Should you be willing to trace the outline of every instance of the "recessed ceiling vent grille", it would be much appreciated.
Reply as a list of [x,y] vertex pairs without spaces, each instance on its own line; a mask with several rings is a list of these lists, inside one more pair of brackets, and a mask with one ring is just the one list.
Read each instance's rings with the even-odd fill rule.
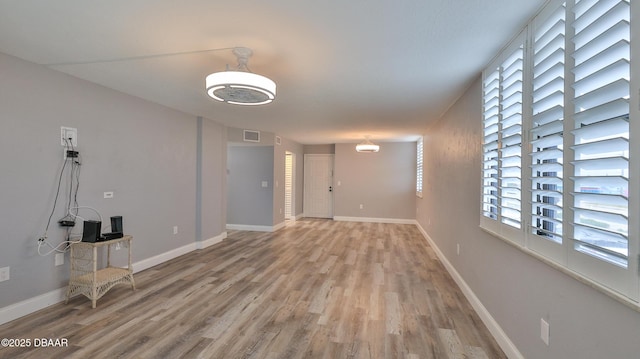
[[260,132],[258,131],[248,130],[244,130],[243,133],[243,140],[246,142],[260,142]]

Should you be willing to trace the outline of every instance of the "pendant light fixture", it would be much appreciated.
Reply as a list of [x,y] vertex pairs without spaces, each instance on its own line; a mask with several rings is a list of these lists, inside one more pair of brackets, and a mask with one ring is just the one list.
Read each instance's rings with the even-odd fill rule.
[[214,99],[223,102],[240,105],[261,105],[270,103],[275,99],[276,91],[276,86],[275,82],[268,78],[251,72],[247,65],[249,57],[253,54],[251,49],[244,47],[235,47],[232,50],[238,61],[237,69],[213,73],[206,77],[206,90],[208,95]]
[[359,152],[371,153],[378,152],[379,150],[379,145],[373,144],[370,140],[369,136],[365,136],[365,141],[357,145],[356,146],[356,151]]

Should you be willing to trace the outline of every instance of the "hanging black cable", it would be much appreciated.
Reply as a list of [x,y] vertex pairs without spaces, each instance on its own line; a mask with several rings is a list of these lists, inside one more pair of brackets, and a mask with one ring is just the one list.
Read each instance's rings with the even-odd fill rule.
[[[52,210],[48,219],[48,220],[45,231],[45,238],[50,225],[51,219],[55,211],[56,206],[60,191],[62,179],[66,165],[67,161],[65,160],[60,171],[59,179],[58,181],[56,193]],[[67,141],[65,138],[65,152],[67,149]]]

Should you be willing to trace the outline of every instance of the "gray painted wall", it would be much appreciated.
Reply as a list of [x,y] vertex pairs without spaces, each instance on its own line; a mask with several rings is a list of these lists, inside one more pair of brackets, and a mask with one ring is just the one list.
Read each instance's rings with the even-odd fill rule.
[[[274,146],[250,146],[229,144],[228,148],[227,165],[228,170],[227,187],[228,192],[227,205],[227,223],[239,225],[273,226],[273,217],[274,155]],[[262,187],[262,181],[267,181],[267,187]]]
[[196,194],[196,199],[201,202],[201,211],[200,215],[201,231],[200,236],[196,239],[202,241],[213,238],[221,233],[226,231],[226,202],[227,198],[226,185],[227,140],[226,138],[227,132],[225,128],[213,121],[204,118],[201,122],[201,169],[200,173],[201,183],[201,190],[200,194]]
[[[263,146],[274,145],[275,139],[275,134],[271,132],[255,130],[256,129],[246,129],[231,127],[227,127],[227,138],[228,142],[235,143],[243,143],[247,145],[261,145]],[[255,131],[260,132],[260,142],[244,142],[244,130]]]
[[321,144],[319,145],[304,145],[304,154],[335,154],[335,144]]
[[[227,132],[227,137],[229,148],[249,147],[256,147],[271,148],[271,167],[272,178],[266,179],[268,163],[264,151],[257,150],[258,158],[240,157],[242,150],[233,153],[234,157],[234,173],[242,172],[246,176],[257,176],[252,180],[240,177],[239,181],[245,181],[242,185],[252,189],[256,179],[259,183],[265,179],[270,183],[267,190],[272,192],[268,202],[264,187],[257,191],[259,195],[253,199],[261,198],[267,201],[259,204],[242,202],[250,196],[242,189],[238,183],[234,183],[228,189],[228,218],[227,223],[232,224],[271,226],[275,226],[284,222],[284,157],[287,150],[295,155],[295,184],[294,192],[295,204],[294,208],[295,214],[302,214],[303,196],[303,160],[304,146],[294,141],[280,137],[281,145],[275,144],[275,133],[260,131],[260,143],[244,142],[243,137],[243,129],[228,127]],[[258,213],[257,208],[266,208],[271,206],[268,213]],[[266,215],[272,215],[271,221],[266,225]],[[252,150],[246,150],[247,154]]]
[[[334,216],[399,219],[415,219],[416,142],[404,142],[402,143],[380,143],[380,151],[376,153],[359,153],[355,151],[355,144],[335,144],[334,181]],[[363,203],[363,209],[358,208]]]
[[[478,79],[436,125],[427,128],[424,145],[424,198],[417,201],[417,219],[521,352],[527,359],[568,358],[640,358],[640,314],[601,293],[554,269],[479,229],[480,210],[481,150],[481,83]],[[546,346],[540,338],[540,318],[544,318],[550,323],[550,346]],[[456,243],[461,246],[460,255],[456,255]]]
[[[37,253],[37,238],[42,236],[52,207],[57,180],[62,162],[63,148],[60,143],[60,126],[78,128],[78,146],[82,159],[78,204],[97,208],[106,220],[113,215],[123,215],[125,232],[133,235],[133,262],[140,261],[195,242],[196,234],[197,137],[197,117],[164,107],[5,55],[0,53],[0,141],[2,172],[0,179],[0,246],[0,267],[11,267],[11,280],[0,283],[0,308],[66,286],[69,270],[69,257],[65,254],[65,265],[54,267],[54,255],[40,257]],[[202,166],[203,197],[201,215],[205,219],[202,234],[208,239],[225,231],[220,220],[208,220],[219,217],[224,205],[224,172],[219,171],[226,142],[221,142],[224,127],[207,120],[204,127],[205,132],[202,157],[207,163]],[[64,214],[64,197],[54,215],[48,235],[50,243],[59,244],[64,238],[64,231],[55,224]],[[114,191],[114,199],[103,199],[104,191]],[[179,226],[178,234],[173,235],[173,226]],[[80,212],[89,217],[94,215],[90,212]],[[82,229],[80,224],[74,231],[80,233]]]

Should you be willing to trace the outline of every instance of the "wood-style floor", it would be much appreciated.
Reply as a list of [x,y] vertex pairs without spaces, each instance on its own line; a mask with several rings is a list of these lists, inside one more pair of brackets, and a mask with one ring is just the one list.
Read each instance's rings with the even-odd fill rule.
[[87,298],[80,296],[0,326],[0,338],[33,338],[68,339],[68,347],[0,348],[0,358],[391,358],[506,358],[499,347],[416,227],[412,225],[341,222],[326,220],[306,219],[273,233],[233,231],[224,242],[135,274],[136,291],[127,286],[115,287],[99,300],[95,310]]

